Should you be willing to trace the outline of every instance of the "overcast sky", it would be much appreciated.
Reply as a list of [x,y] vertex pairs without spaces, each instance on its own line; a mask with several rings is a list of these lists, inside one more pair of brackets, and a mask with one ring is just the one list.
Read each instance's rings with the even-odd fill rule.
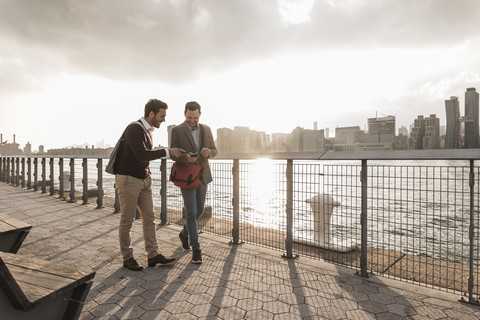
[[297,126],[311,129],[315,120],[319,129],[329,128],[332,136],[336,127],[359,125],[363,130],[369,117],[396,115],[397,128],[410,125],[417,116],[436,114],[445,125],[445,100],[452,96],[459,96],[462,116],[466,88],[475,87],[480,90],[480,2],[476,0],[146,0],[0,0],[0,133],[12,143],[14,133],[21,148],[29,141],[35,151],[41,143],[48,149],[85,143],[94,144],[103,139],[106,145],[114,145],[126,125],[142,116],[145,103],[151,98],[158,98],[168,103],[167,120],[154,134],[155,144],[166,143],[166,125],[182,123],[184,103],[195,99],[203,106],[201,122],[210,125],[215,135],[218,128],[244,126],[257,131],[290,133]]

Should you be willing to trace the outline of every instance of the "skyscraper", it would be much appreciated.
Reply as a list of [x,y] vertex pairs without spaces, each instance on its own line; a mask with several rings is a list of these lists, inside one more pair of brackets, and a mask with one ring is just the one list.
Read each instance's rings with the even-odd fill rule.
[[446,122],[445,149],[455,149],[459,148],[460,128],[460,121],[459,123],[460,111],[458,97],[451,96],[450,100],[445,100],[446,118]]
[[467,88],[465,95],[465,148],[480,148],[479,139],[479,93],[477,93],[475,88]]

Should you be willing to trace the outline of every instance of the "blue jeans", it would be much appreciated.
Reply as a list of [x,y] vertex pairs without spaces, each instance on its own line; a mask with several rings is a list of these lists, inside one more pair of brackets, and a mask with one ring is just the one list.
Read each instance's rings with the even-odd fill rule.
[[186,189],[182,188],[181,191],[183,197],[184,203],[186,210],[186,222],[182,231],[181,232],[184,236],[188,236],[192,249],[199,249],[200,245],[198,239],[198,220],[203,213],[207,190],[207,185],[201,181],[196,189]]

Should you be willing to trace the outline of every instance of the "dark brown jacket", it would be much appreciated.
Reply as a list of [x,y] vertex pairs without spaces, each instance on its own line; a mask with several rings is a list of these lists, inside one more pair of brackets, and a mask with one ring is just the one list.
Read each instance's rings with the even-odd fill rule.
[[149,137],[147,137],[147,132],[143,129],[143,125],[140,126],[136,124],[130,124],[126,129],[124,133],[124,141],[123,148],[121,151],[118,167],[116,174],[127,175],[140,179],[146,179],[150,173],[149,168],[149,161],[157,159],[166,156],[166,152],[164,149],[153,151],[152,148]]
[[[171,132],[171,148],[181,148],[188,152],[196,152],[195,144],[189,127],[186,121],[183,123],[174,127]],[[199,124],[204,129],[200,128],[200,150],[205,147],[210,149],[210,158],[215,158],[218,152],[214,142],[211,130],[207,125]],[[203,183],[207,184],[213,181],[208,159],[203,157],[199,153],[199,157],[197,160],[197,164],[203,166],[203,173],[201,179]],[[186,163],[186,153],[183,153],[179,158],[171,157],[178,162]],[[204,137],[201,136],[203,132]]]

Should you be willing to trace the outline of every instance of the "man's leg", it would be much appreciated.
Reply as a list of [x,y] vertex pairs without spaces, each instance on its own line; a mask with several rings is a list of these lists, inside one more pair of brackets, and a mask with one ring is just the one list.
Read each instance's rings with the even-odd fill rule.
[[147,257],[150,259],[158,255],[158,245],[156,237],[155,222],[155,216],[153,203],[152,190],[151,186],[153,181],[149,175],[146,179],[142,180],[143,186],[138,198],[138,206],[142,219],[143,232],[145,247],[147,253]]
[[199,249],[200,247],[198,241],[197,220],[196,216],[197,216],[196,191],[195,189],[182,189],[181,190],[186,210],[186,222],[185,226],[188,233],[188,235],[192,249]]
[[207,185],[202,182],[200,182],[198,188],[197,186],[196,194],[197,212],[196,216],[198,221],[201,217],[203,213],[205,204],[207,189]]
[[118,193],[121,211],[119,230],[119,236],[120,250],[123,257],[124,261],[128,260],[133,257],[133,248],[131,244],[131,228],[136,216],[137,201],[141,188],[140,180],[130,176],[117,174],[115,178],[115,185]]

